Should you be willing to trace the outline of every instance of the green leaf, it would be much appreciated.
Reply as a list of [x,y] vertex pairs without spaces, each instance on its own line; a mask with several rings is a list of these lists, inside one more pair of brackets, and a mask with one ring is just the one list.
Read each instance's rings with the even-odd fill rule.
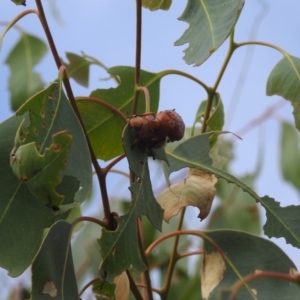
[[129,163],[129,167],[136,174],[137,181],[132,184],[130,188],[132,195],[132,202],[127,213],[121,217],[117,218],[118,226],[115,231],[109,231],[103,228],[100,242],[99,240],[101,256],[103,260],[100,266],[100,274],[106,274],[106,278],[108,282],[112,283],[114,277],[120,274],[125,270],[132,266],[138,273],[144,271],[146,267],[143,262],[139,252],[137,229],[137,218],[141,218],[145,214],[155,228],[161,230],[163,211],[157,202],[153,194],[148,165],[148,158],[147,151],[139,145],[132,148],[132,143],[134,139],[133,133],[127,126],[124,132],[123,139],[124,147]]
[[79,299],[74,267],[72,257],[72,253],[69,239],[71,234],[71,226],[68,222],[62,221],[57,221],[50,229],[46,237],[41,246],[41,248],[38,254],[35,258],[32,265],[32,279],[31,300],[46,300],[54,298],[61,299]]
[[[210,115],[207,121],[207,125],[208,125],[207,131],[220,131],[223,129],[224,123],[224,107],[219,93],[216,93],[212,102],[212,105]],[[197,122],[198,122],[202,123],[200,119],[204,116],[207,104],[207,100],[203,101],[202,101],[197,111],[193,127],[195,126]]]
[[[121,138],[125,123],[123,119],[119,115],[114,113],[105,106],[83,99],[78,98],[77,103],[97,158],[107,161],[123,153],[124,152]],[[98,89],[92,92],[90,96],[100,99],[104,101],[118,109],[126,115],[132,110],[132,103],[134,96],[134,68],[130,67],[120,67],[109,68],[108,72],[120,78],[121,82],[116,88],[102,89]],[[161,76],[141,70],[141,85],[148,88],[151,99],[151,106],[150,108],[152,112],[157,112],[159,100],[159,89]],[[140,95],[137,114],[145,113],[145,100],[142,91]]]
[[285,54],[285,57],[278,62],[271,72],[268,79],[267,84],[267,92],[266,92],[268,96],[277,95],[281,96],[287,100],[290,101],[294,109],[293,114],[294,114],[295,124],[297,129],[300,130],[300,108],[299,104],[300,98],[300,59],[291,55]]
[[230,0],[226,1],[212,0],[204,0],[200,1],[196,0],[189,0],[184,12],[179,19],[188,23],[190,26],[184,33],[180,39],[175,42],[175,46],[186,44],[184,43],[189,43],[189,47],[184,51],[185,53],[184,59],[187,64],[195,64],[195,66],[201,65],[212,53],[216,51],[219,47],[227,38],[233,29],[237,21],[244,4],[244,0]]
[[[223,129],[225,116],[224,111],[224,107],[219,93],[216,93],[213,99],[212,104],[210,115],[208,119],[207,120],[207,125],[206,132],[213,131],[220,131]],[[198,122],[202,124],[208,100],[204,100],[206,101],[202,101],[198,109],[193,126],[192,133],[193,136],[194,134],[195,127]],[[211,148],[216,142],[218,137],[217,135],[213,135],[209,138],[211,138]]]
[[92,102],[77,98],[77,105],[81,114],[83,121],[88,133],[93,148],[97,157],[106,161],[111,159],[123,153],[124,152],[121,139],[122,132],[126,123],[124,119],[117,115],[108,108],[97,103]]
[[[1,197],[0,206],[0,234],[1,238],[0,253],[0,266],[8,270],[10,276],[16,277],[20,275],[31,263],[39,248],[44,236],[44,230],[52,225],[57,219],[67,218],[68,212],[55,216],[53,211],[38,201],[28,189],[25,183],[20,181],[13,172],[10,165],[9,156],[14,143],[14,136],[22,120],[22,117],[13,117],[0,124],[0,138],[1,142],[0,147],[0,193]],[[78,182],[76,182],[77,186],[73,183],[74,178],[65,175],[62,182],[56,189],[60,195],[64,190],[66,205],[71,198],[73,202],[75,191],[78,191]]]
[[271,198],[266,196],[262,198],[262,205],[266,208],[266,212],[267,220],[263,228],[265,234],[269,237],[275,237],[277,238],[284,237],[287,243],[291,244],[295,247],[300,248],[300,226],[299,222],[300,206],[291,205],[284,207],[280,207],[280,203]]
[[114,293],[116,287],[115,284],[110,284],[106,281],[103,280],[103,281],[99,279],[99,281],[94,282],[92,286],[92,290],[96,300],[115,300]]
[[10,0],[13,2],[17,5],[21,5],[26,6],[26,0]]
[[11,154],[13,157],[11,162],[13,171],[18,178],[25,183],[32,194],[46,205],[58,209],[64,198],[64,196],[57,193],[55,188],[60,182],[60,174],[65,169],[68,157],[68,154],[72,144],[72,136],[67,133],[67,131],[64,131],[57,134],[53,135],[53,142],[50,147],[45,149],[45,151],[42,155],[38,153],[34,142],[18,147],[16,151]]
[[[244,193],[236,186],[232,186],[227,184],[223,181],[219,181],[217,187],[216,186],[218,192],[219,186],[222,185],[223,195],[221,202],[212,213],[208,228],[209,229],[234,229],[241,230],[257,235],[261,233],[261,225],[258,206],[253,200],[253,198],[248,195]],[[243,182],[248,186],[253,189],[253,185],[256,175],[248,174],[237,179]]]
[[[99,253],[99,245],[97,241],[99,237],[100,227],[92,222],[85,222],[83,226],[76,234],[76,236],[72,242],[72,253],[74,262],[75,270],[79,270],[81,268],[82,272],[77,274],[77,280],[78,286],[84,286],[88,277],[92,274],[97,274],[98,268],[100,264],[101,260]],[[86,266],[83,270],[82,266]]]
[[47,47],[44,42],[35,36],[24,33],[22,33],[21,37],[7,58],[5,63],[9,65],[11,73],[9,80],[9,89],[11,93],[11,109],[16,110],[29,98],[44,87],[42,80],[39,74],[33,71],[34,66],[40,62],[47,52]]
[[24,103],[17,112],[19,116],[29,111],[30,121],[29,129],[23,129],[25,138],[21,142],[23,145],[28,143],[35,142],[37,148],[39,153],[43,153],[44,149],[48,147],[52,144],[52,135],[65,130],[73,137],[72,147],[69,152],[67,165],[61,176],[67,175],[75,177],[80,181],[81,189],[76,193],[75,200],[80,203],[85,200],[91,188],[92,176],[90,156],[84,133],[80,124],[64,93],[61,88],[61,84],[57,82],[52,82],[47,88],[41,91]]
[[[235,185],[229,185],[223,180],[219,180],[216,185],[217,195],[220,201],[213,212],[212,212],[208,227],[208,229],[235,229],[245,231],[254,234],[260,234],[262,230],[262,226],[259,214],[258,204],[254,202],[252,197],[244,192]],[[215,146],[211,149],[210,153],[213,158],[215,166],[220,165],[226,172],[230,172],[230,163],[232,162],[233,144],[232,142],[227,141],[220,136]],[[255,170],[253,172],[237,177],[238,180],[244,183],[252,189],[255,190],[255,183],[260,173],[263,159],[263,153],[260,149],[259,155],[259,159],[256,164]]]
[[281,149],[281,166],[282,172],[284,179],[290,183],[300,192],[300,181],[299,183],[300,173],[300,160],[299,137],[299,133],[295,129],[293,125],[289,123],[283,122],[281,129],[281,141],[280,145]]
[[172,0],[142,0],[142,3],[143,7],[147,8],[153,11],[156,10],[160,9],[164,10],[168,10],[170,7],[172,3]]
[[[173,272],[172,280],[170,284],[168,295],[168,299],[185,300],[202,300],[201,294],[200,283],[200,254],[198,259],[196,263],[193,259],[193,269],[195,266],[195,273],[191,276],[191,270],[190,265],[185,269],[179,267],[177,261],[176,267]],[[163,269],[161,277],[161,284],[163,285],[166,279],[168,265],[166,264],[164,265],[167,266]],[[170,244],[171,250],[174,244]],[[169,262],[169,257],[165,260]],[[160,270],[164,267],[160,265]],[[183,263],[183,260],[178,261]],[[186,261],[185,263],[186,267],[187,265]]]
[[[206,236],[204,244],[205,254],[203,260],[203,268],[201,276],[202,294],[203,298],[211,300],[218,299],[228,299],[230,287],[239,280],[248,275],[263,271],[277,272],[286,274],[290,274],[297,270],[295,265],[280,248],[268,240],[242,232],[226,230],[219,230],[204,233]],[[258,299],[299,299],[300,289],[296,284],[283,280],[264,278],[260,278],[249,282],[241,288],[235,299],[239,300]],[[255,291],[255,295],[251,292]]]
[[67,69],[69,77],[73,78],[77,83],[85,87],[88,87],[89,79],[89,68],[92,63],[90,61],[83,57],[73,53],[67,52],[66,51],[66,55],[69,61],[69,63],[64,63]]
[[228,173],[212,166],[212,160],[209,154],[209,137],[211,133],[206,133],[192,138],[179,145],[173,152],[167,150],[168,158],[170,163],[169,174],[182,168],[186,167],[199,169],[215,175],[218,178],[224,179],[229,183],[234,183],[258,202],[266,209],[267,213],[268,219],[276,220],[277,226],[278,224],[276,231],[290,243],[295,246],[299,247],[299,237],[298,233],[295,233],[294,220],[289,220],[288,214],[282,213],[282,209],[274,209],[272,199],[266,196],[261,198],[250,188],[247,185]]

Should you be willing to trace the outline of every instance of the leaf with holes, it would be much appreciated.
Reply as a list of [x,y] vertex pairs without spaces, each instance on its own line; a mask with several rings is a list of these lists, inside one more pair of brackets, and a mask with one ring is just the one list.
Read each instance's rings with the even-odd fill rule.
[[[209,117],[207,120],[206,124],[207,124],[206,132],[213,131],[220,131],[223,129],[225,116],[224,112],[224,108],[221,97],[219,93],[216,93],[213,99],[211,110]],[[194,135],[195,127],[198,122],[202,124],[202,119],[204,116],[207,104],[207,100],[205,100],[201,102],[201,103],[196,114],[195,120],[193,126],[192,132],[192,136]],[[210,145],[211,143],[211,148],[214,146],[217,141],[218,135],[214,134],[210,137],[211,140]]]
[[134,134],[128,127],[124,130],[123,141],[124,147],[128,160],[131,171],[133,171],[138,180],[132,184],[130,188],[132,195],[132,202],[127,213],[116,219],[118,226],[115,231],[109,231],[103,228],[101,238],[99,242],[102,261],[100,268],[100,274],[106,274],[107,281],[112,283],[113,279],[131,266],[138,272],[144,271],[146,267],[141,258],[138,244],[137,225],[137,219],[142,217],[142,215],[146,215],[149,220],[156,229],[161,230],[163,211],[157,202],[153,194],[148,165],[148,157],[146,149],[137,145],[132,148],[132,143],[134,139]]
[[293,111],[296,128],[300,131],[300,108],[299,104],[300,100],[300,59],[296,57],[286,54],[286,56],[277,63],[270,74],[267,83],[267,96],[277,95],[281,96],[287,100],[290,101],[295,111]]
[[52,135],[62,131],[67,130],[73,139],[72,146],[69,152],[67,165],[61,176],[67,175],[75,177],[80,181],[81,189],[76,193],[75,202],[83,202],[86,198],[90,191],[92,178],[90,155],[83,131],[81,126],[63,91],[61,87],[61,83],[56,82],[52,82],[47,88],[36,94],[22,105],[17,112],[17,115],[22,115],[29,112],[30,122],[26,122],[22,127],[20,141],[21,145],[23,145],[34,142],[39,153],[43,153],[44,149],[48,147],[52,144]]
[[[293,274],[298,271],[295,265],[280,248],[268,240],[243,232],[227,230],[219,230],[215,231],[205,232],[204,239],[204,251],[203,264],[201,278],[201,287],[203,299],[213,300],[216,299],[228,299],[232,285],[247,275],[260,273],[264,271],[268,272],[288,274]],[[240,300],[251,299],[297,299],[300,293],[300,289],[297,285],[285,280],[281,280],[268,278],[261,278],[258,280],[253,280],[243,285],[234,299]]]
[[[56,216],[51,209],[38,201],[30,191],[25,183],[17,178],[13,172],[9,161],[10,152],[14,144],[14,136],[17,131],[22,120],[22,117],[12,117],[0,124],[0,171],[0,193],[1,197],[0,206],[0,234],[1,238],[0,255],[0,266],[8,271],[10,276],[16,277],[26,270],[31,263],[39,248],[44,236],[44,230],[50,227],[53,223],[59,219],[64,219],[68,217],[69,211]],[[71,205],[74,201],[74,197],[79,187],[79,183],[74,177],[68,176],[64,176],[61,183],[56,188],[57,193],[64,196],[64,201],[62,206]],[[26,118],[28,122],[28,113]]]
[[[234,183],[244,191],[250,195],[254,200],[258,202],[266,209],[268,221],[275,226],[274,230],[276,233],[276,237],[283,237],[294,246],[299,247],[300,243],[300,238],[299,231],[294,219],[290,219],[289,214],[284,212],[284,209],[274,209],[277,205],[274,204],[274,200],[266,196],[261,198],[250,188],[244,183],[233,176],[222,170],[212,166],[212,160],[209,154],[210,145],[209,144],[209,137],[211,133],[206,133],[192,138],[181,144],[172,151],[167,150],[167,153],[170,166],[167,170],[168,174],[186,167],[199,169],[211,174],[213,174],[218,178],[224,179],[229,183]],[[267,233],[271,235],[271,230]]]
[[40,62],[47,52],[47,46],[42,40],[30,34],[22,33],[20,39],[10,53],[5,62],[9,65],[11,73],[9,80],[9,88],[11,95],[11,108],[16,111],[22,104],[34,94],[42,89],[44,86],[40,75],[33,70],[34,66]]
[[41,248],[38,254],[35,258],[32,265],[32,279],[31,300],[44,300],[53,298],[62,299],[79,299],[74,267],[72,258],[72,254],[70,242],[71,230],[71,224],[65,221],[57,221],[50,229],[46,237],[41,246]]
[[29,143],[18,147],[11,152],[11,165],[14,173],[18,178],[21,181],[25,183],[32,194],[44,204],[56,210],[58,210],[64,198],[64,196],[57,193],[55,189],[61,180],[60,175],[65,168],[67,163],[69,151],[72,145],[72,136],[67,133],[67,131],[64,131],[53,135],[53,142],[50,147],[45,149],[44,153],[40,154],[37,149],[34,142]]
[[272,198],[266,196],[262,198],[262,206],[266,209],[266,213],[267,219],[265,225],[263,226],[264,232],[269,238],[275,237],[277,238],[284,237],[287,243],[291,244],[295,247],[300,248],[300,226],[299,222],[300,206],[291,205],[285,207],[281,207],[279,202],[276,201]]
[[[207,120],[207,131],[220,131],[223,129],[225,116],[224,115],[224,107],[219,93],[216,93],[216,94],[213,99],[210,115],[208,119]],[[207,100],[203,101],[202,101],[198,109],[193,126],[194,128],[196,124],[196,123],[200,122],[201,124],[201,118],[203,118],[207,104]]]
[[[217,229],[232,229],[246,231],[246,232],[258,235],[262,233],[262,227],[260,215],[259,205],[255,203],[252,197],[244,192],[235,185],[229,185],[225,180],[219,180],[216,185],[217,195],[219,200],[212,213],[209,220],[208,230]],[[215,146],[211,149],[210,154],[212,157],[214,166],[221,167],[226,171],[230,173],[235,142],[226,140],[220,136]],[[263,146],[261,142],[258,152],[259,159],[257,161],[252,172],[236,178],[254,190],[255,190],[255,184],[260,174],[264,159]]]
[[[260,215],[260,211],[257,203],[255,203],[252,197],[246,194],[236,186],[232,185],[228,185],[225,181],[220,180],[216,186],[217,191],[217,195],[220,200],[211,215],[207,229],[211,230],[214,229],[231,229],[240,230],[258,235],[262,233],[262,225]],[[254,189],[254,184],[258,174],[253,173],[251,174],[247,174],[237,178],[251,188]]]
[[73,78],[76,82],[85,87],[88,87],[89,81],[89,68],[92,63],[88,60],[83,57],[73,53],[67,52],[66,53],[66,57],[68,58],[69,62],[70,63],[64,63],[67,69],[69,77]]
[[[106,161],[115,157],[124,152],[121,139],[123,129],[126,121],[118,114],[100,103],[96,103],[82,98],[78,98],[77,103],[97,158],[102,159]],[[119,66],[108,70],[109,73],[119,77],[121,82],[116,88],[102,89],[98,89],[92,92],[90,96],[106,102],[122,112],[126,115],[132,110],[132,104],[134,96],[134,68]],[[151,99],[151,104],[150,111],[157,112],[159,100],[160,80],[162,75],[156,74],[141,70],[141,85],[148,88]],[[140,92],[138,108],[137,113],[145,113],[145,99],[143,93]]]
[[179,19],[188,23],[190,26],[184,33],[181,38],[175,42],[175,46],[186,44],[184,43],[189,43],[189,47],[184,51],[185,53],[184,59],[187,64],[194,64],[197,66],[201,65],[208,57],[218,49],[227,38],[233,29],[237,21],[244,4],[244,0],[229,0],[225,1],[213,0],[204,0],[200,1],[196,0],[189,0],[185,10]]

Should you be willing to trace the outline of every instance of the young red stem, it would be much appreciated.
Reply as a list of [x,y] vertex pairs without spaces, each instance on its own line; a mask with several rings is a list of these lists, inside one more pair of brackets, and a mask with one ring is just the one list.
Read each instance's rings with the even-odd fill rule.
[[101,280],[97,277],[98,278],[95,278],[88,282],[81,290],[79,294],[80,297],[85,291],[85,290],[93,284]]
[[283,273],[272,272],[262,271],[262,272],[251,274],[242,278],[242,279],[233,285],[231,294],[229,296],[228,300],[233,300],[237,294],[240,289],[247,283],[253,280],[255,280],[261,278],[272,278],[284,280],[296,283],[299,285],[300,283],[300,274],[294,275],[287,274]]
[[104,106],[109,109],[115,114],[116,114],[120,117],[127,123],[127,116],[121,111],[119,109],[108,103],[103,100],[96,98],[88,96],[78,96],[74,98],[76,99],[74,100],[79,101],[88,101],[96,103],[100,105]]
[[194,235],[204,239],[210,242],[222,256],[223,252],[222,251],[218,246],[218,245],[214,243],[214,241],[209,238],[206,234],[200,231],[194,230],[178,230],[164,235],[157,239],[146,249],[145,253],[148,257],[149,256],[153,249],[159,244],[165,240],[166,240],[173,237],[184,235]]
[[150,108],[150,96],[149,91],[146,87],[142,86],[141,86],[137,87],[138,92],[139,91],[142,91],[144,93],[145,99],[145,112],[147,113],[151,111]]
[[123,154],[121,155],[116,158],[104,168],[103,167],[103,171],[107,172],[105,173],[107,174],[112,168],[112,167],[124,158],[127,156],[124,154]]
[[93,217],[86,216],[82,216],[77,218],[72,222],[71,227],[72,225],[71,230],[72,232],[74,228],[79,222],[81,222],[86,221],[94,223],[100,226],[105,228],[107,225],[107,223],[106,222]]
[[182,258],[194,255],[200,255],[204,254],[204,251],[203,250],[199,250],[197,251],[189,252],[178,254],[178,257],[181,258]]

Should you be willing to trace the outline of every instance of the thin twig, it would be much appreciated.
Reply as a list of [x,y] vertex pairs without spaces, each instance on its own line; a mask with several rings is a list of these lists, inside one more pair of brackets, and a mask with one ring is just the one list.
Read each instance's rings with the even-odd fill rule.
[[[136,114],[137,110],[140,91],[139,89],[140,85],[141,59],[141,50],[142,28],[142,0],[136,0],[136,43],[135,66],[135,73],[134,84],[135,90],[131,113],[132,115]],[[139,247],[141,255],[144,259],[144,264],[148,265],[146,256],[145,256],[143,247],[142,246],[142,232],[140,226],[138,226],[139,230],[138,231],[138,237]],[[145,276],[147,285],[147,289],[149,300],[152,300],[151,283],[149,269],[146,270]],[[131,278],[130,285],[132,292],[136,290],[138,291],[137,287],[133,279]],[[135,175],[131,170],[130,172],[130,182],[131,184],[136,180]],[[139,299],[143,299],[141,295],[139,294],[141,298],[135,298]],[[130,275],[129,271],[126,272]],[[146,107],[147,109],[147,104]]]
[[71,227],[71,232],[78,223],[86,221],[94,223],[100,226],[105,228],[107,225],[107,223],[106,222],[93,217],[86,216],[82,216],[77,218],[72,222]]
[[207,120],[209,119],[211,111],[213,100],[215,96],[217,89],[226,69],[234,51],[235,51],[236,47],[236,45],[234,41],[234,30],[233,30],[230,35],[229,44],[229,48],[227,54],[220,71],[218,75],[214,85],[208,92],[208,96],[204,117],[202,124],[201,132],[204,133],[206,132],[207,124]]
[[[145,288],[146,290],[146,285],[142,283],[137,283],[135,284],[139,287]],[[157,293],[160,294],[160,290],[155,288],[152,288],[152,291]]]
[[[167,299],[170,287],[172,277],[176,262],[177,262],[178,258],[178,247],[180,236],[181,235],[176,235],[172,250],[171,256],[167,272],[166,281],[162,289],[161,290],[161,294],[163,299]],[[186,209],[185,207],[184,207],[181,212],[179,221],[177,229],[177,233],[178,232],[182,230],[183,221]]]
[[210,89],[206,84],[197,78],[189,74],[182,71],[171,69],[169,70],[165,70],[158,73],[159,78],[161,78],[168,75],[177,75],[185,77],[195,82],[201,86],[208,92]]
[[126,178],[130,178],[129,174],[123,171],[115,169],[111,169],[110,168],[109,173],[114,173],[122,175],[126,177]]
[[185,252],[187,253],[178,254],[178,257],[181,258],[188,257],[194,255],[200,255],[204,254],[204,251],[202,250],[197,250],[199,251]]
[[[249,73],[249,70],[252,65],[252,61],[254,56],[254,47],[247,47],[243,63],[240,67],[239,74],[237,75],[238,81],[235,85],[234,91],[226,113],[226,119],[227,129],[230,125],[230,123],[233,119],[237,106],[237,104],[240,99],[241,94],[245,85],[246,79]],[[251,40],[255,39],[259,30],[261,23],[268,12],[270,8],[270,5],[267,0],[256,0],[262,8],[256,16],[253,22],[249,35],[249,39]]]
[[97,282],[101,280],[99,278],[95,278],[93,279],[86,284],[81,290],[79,294],[80,297],[85,291],[88,287]]
[[143,300],[143,298],[140,293],[140,292],[137,287],[137,286],[130,273],[127,269],[126,272],[126,273],[128,277],[130,285],[131,292],[132,292],[136,299],[137,300]]
[[[106,172],[106,175],[110,170],[111,172],[111,168],[120,161],[127,156],[124,154],[121,155],[116,158],[104,168],[103,169],[104,172]],[[125,173],[120,173],[122,174],[123,174]],[[119,173],[121,172],[117,172]]]
[[[140,80],[141,60],[141,53],[142,25],[142,0],[136,0],[136,45],[135,66],[135,86],[140,86]],[[135,89],[135,93],[133,102],[132,107],[132,114],[136,114],[138,105],[139,93],[141,92],[137,89]]]
[[0,35],[0,39],[2,39],[9,30],[13,27],[17,29],[18,31],[23,32],[23,29],[19,26],[15,24],[25,16],[32,13],[39,15],[38,11],[34,9],[29,9],[27,10],[26,10],[17,15],[12,21],[8,22],[1,21],[0,24],[0,26],[6,26],[6,27],[2,33]]
[[146,292],[147,300],[153,300],[152,289],[151,279],[149,269],[149,265],[147,257],[145,254],[144,247],[143,248],[142,229],[142,223],[140,219],[137,219],[138,235],[138,241],[139,249],[141,256],[142,259],[147,268],[146,269],[143,274],[144,279],[146,287]]
[[39,14],[39,18],[43,27],[45,33],[54,59],[58,69],[64,73],[63,80],[67,95],[69,99],[71,105],[80,123],[84,133],[89,150],[92,162],[97,175],[101,193],[103,206],[105,217],[108,221],[109,230],[111,229],[112,223],[112,219],[107,191],[106,187],[105,174],[102,174],[100,166],[98,162],[85,128],[84,124],[77,106],[69,80],[66,68],[63,66],[59,56],[46,19],[41,0],[36,0],[36,4],[38,9]]
[[262,272],[255,273],[244,277],[236,283],[231,287],[232,292],[229,296],[228,300],[233,300],[240,289],[246,284],[251,281],[261,278],[271,278],[289,281],[295,283],[299,285],[300,283],[300,274],[294,275],[282,273],[262,271]]
[[103,100],[94,97],[86,96],[78,96],[74,98],[76,99],[74,100],[79,101],[84,101],[93,102],[106,107],[106,108],[110,109],[113,113],[118,115],[119,116],[127,123],[127,116],[121,111],[119,109],[108,103]]
[[285,50],[273,44],[267,43],[268,42],[254,41],[245,41],[247,42],[236,43],[235,46],[236,49],[243,46],[252,45],[256,45],[265,46],[271,48],[272,48],[278,51],[284,56],[287,58],[291,57],[290,56]]
[[136,87],[138,91],[142,91],[144,93],[145,99],[145,111],[146,113],[150,112],[150,96],[149,91],[146,87],[142,86],[138,86],[140,87]]

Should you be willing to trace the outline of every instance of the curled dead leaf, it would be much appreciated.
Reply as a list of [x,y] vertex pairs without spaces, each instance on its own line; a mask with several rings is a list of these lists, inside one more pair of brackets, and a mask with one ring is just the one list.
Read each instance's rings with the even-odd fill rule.
[[189,173],[189,177],[178,183],[172,185],[166,189],[157,197],[157,201],[164,210],[164,220],[167,222],[174,216],[178,214],[181,208],[188,206],[194,206],[199,208],[200,212],[198,217],[202,220],[206,218],[209,214],[214,196],[215,196],[216,190],[214,186],[217,182],[217,178],[213,174],[209,174],[201,170],[195,169],[190,169]]
[[213,252],[209,253],[205,253],[203,257],[203,264],[201,276],[201,285],[202,295],[203,299],[208,299],[210,295],[210,294],[214,289],[220,283],[223,278],[226,267],[225,262],[222,256],[219,252]]
[[114,278],[114,283],[116,284],[115,295],[115,299],[118,300],[125,300],[129,299],[130,288],[129,284],[129,280],[127,275],[125,271],[122,274]]

